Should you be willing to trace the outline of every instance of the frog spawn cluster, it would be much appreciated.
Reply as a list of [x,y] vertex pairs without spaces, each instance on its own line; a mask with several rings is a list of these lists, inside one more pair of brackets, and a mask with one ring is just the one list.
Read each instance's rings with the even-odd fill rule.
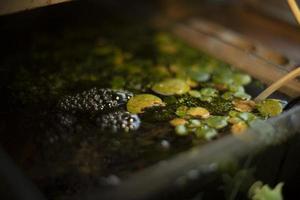
[[138,129],[138,128],[140,124],[140,120],[138,116],[134,114],[130,114],[129,112],[125,111],[115,111],[107,114],[103,115],[102,114],[99,118],[98,116],[96,120],[97,125],[103,129],[104,130],[110,130],[113,132],[118,132],[119,130],[123,130],[127,132],[129,131]]
[[67,96],[60,101],[58,105],[60,112],[60,121],[61,124],[67,126],[71,126],[73,122],[77,121],[74,116],[83,114],[88,116],[88,120],[94,120],[97,126],[102,130],[107,130],[113,132],[124,131],[126,132],[139,129],[140,124],[140,120],[138,116],[125,111],[124,106],[127,102],[133,95],[132,93],[124,90],[101,89],[95,88],[77,94],[72,96]]
[[127,91],[123,90],[103,89],[94,88],[72,96],[67,96],[60,101],[58,105],[61,110],[74,113],[79,112],[87,113],[85,112],[94,113],[103,112],[108,111],[108,113],[111,109],[119,107],[127,103],[127,102],[133,95],[132,93]]

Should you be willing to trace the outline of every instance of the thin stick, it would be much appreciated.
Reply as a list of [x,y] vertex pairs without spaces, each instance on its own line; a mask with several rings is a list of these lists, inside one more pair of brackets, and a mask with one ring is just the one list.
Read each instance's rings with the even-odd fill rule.
[[287,0],[288,3],[294,15],[294,16],[299,24],[300,24],[300,10],[297,4],[296,0]]
[[[255,99],[255,101],[260,101],[265,99],[282,86],[287,82],[297,77],[298,76],[300,76],[300,67],[297,67],[296,69],[290,72],[277,81],[271,85],[258,95]],[[300,10],[297,4],[296,0],[287,0],[288,3],[291,9],[294,16],[299,24],[300,24]]]
[[260,101],[265,99],[282,86],[289,81],[297,77],[298,76],[300,76],[300,67],[297,67],[297,68],[293,70],[287,74],[271,85],[258,95],[255,99],[255,101]]

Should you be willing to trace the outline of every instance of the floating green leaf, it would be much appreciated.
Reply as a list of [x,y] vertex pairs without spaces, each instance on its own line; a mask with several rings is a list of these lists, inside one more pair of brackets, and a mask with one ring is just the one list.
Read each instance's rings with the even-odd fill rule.
[[201,98],[201,95],[199,91],[193,90],[191,90],[188,92],[190,96],[197,98]]
[[195,66],[190,70],[188,70],[188,74],[191,78],[193,80],[199,82],[205,82],[209,80],[210,78],[210,73],[206,72],[204,69],[199,66]]
[[244,132],[248,127],[248,125],[243,121],[239,121],[241,122],[234,123],[231,128],[231,132],[236,135],[240,135],[239,134]]
[[233,75],[233,79],[235,84],[244,85],[246,85],[250,83],[251,81],[251,77],[249,75],[240,73],[237,73]]
[[184,136],[188,134],[188,130],[185,125],[179,125],[175,127],[175,131],[177,135]]
[[176,119],[172,119],[170,122],[171,125],[176,127],[177,126],[186,124],[188,122],[184,119],[180,118],[174,118]]
[[188,107],[186,106],[181,106],[176,109],[176,113],[175,114],[180,117],[184,117],[186,114],[188,110]]
[[258,181],[254,183],[249,190],[249,198],[253,200],[283,200],[282,192],[282,188],[284,184],[282,182],[277,184],[273,190],[269,185],[262,185],[264,184],[260,181]]
[[168,79],[161,82],[154,84],[152,88],[153,91],[159,94],[168,96],[171,95],[180,95],[186,93],[190,90],[190,86],[184,81],[180,79]]
[[210,140],[217,136],[218,133],[217,132],[215,129],[210,127],[206,125],[202,125],[196,129],[195,134],[198,138],[203,138],[207,140]]
[[204,118],[208,118],[210,115],[209,111],[206,109],[202,107],[193,107],[188,109],[186,114],[193,117],[198,118],[196,117]]
[[271,117],[279,115],[282,112],[283,108],[283,107],[280,101],[275,99],[267,99],[257,104],[257,108],[262,115],[266,117]]
[[150,94],[141,94],[131,97],[127,103],[127,110],[132,113],[136,114],[138,113],[142,113],[145,108],[148,108],[154,106],[163,106],[164,104],[162,100],[158,97],[154,95]]
[[247,112],[241,112],[240,114],[239,112],[237,116],[241,119],[248,122],[255,120],[257,118],[253,113]]
[[226,100],[233,100],[234,98],[234,93],[230,92],[224,92],[226,93],[222,94],[222,98]]
[[200,90],[200,94],[204,96],[215,97],[219,96],[218,95],[218,90],[217,90],[213,88],[203,88]]
[[197,119],[190,119],[188,122],[188,127],[191,128],[200,127],[201,125],[201,121]]
[[218,95],[218,90],[217,90],[213,88],[202,88],[200,91],[200,96],[201,94],[200,98],[202,101],[211,102],[212,102],[213,98],[217,97]]
[[239,85],[232,84],[228,86],[230,87],[228,88],[229,90],[230,91],[234,93],[245,93],[245,90],[243,86]]
[[214,128],[219,129],[226,127],[228,125],[227,121],[228,117],[226,116],[212,116],[210,117],[205,121],[209,126]]
[[251,96],[244,92],[238,91],[234,93],[234,96],[237,98],[244,100],[250,100],[251,98]]

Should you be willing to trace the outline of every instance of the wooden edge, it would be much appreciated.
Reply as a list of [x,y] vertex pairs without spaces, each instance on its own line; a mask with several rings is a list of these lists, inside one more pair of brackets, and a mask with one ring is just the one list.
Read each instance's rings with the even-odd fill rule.
[[268,62],[272,63],[283,70],[288,70],[286,71],[292,70],[295,65],[295,63],[279,53],[253,41],[246,37],[231,30],[227,29],[222,26],[210,22],[206,20],[200,19],[193,19],[188,21],[188,25],[189,25],[196,30],[213,36],[230,45],[242,50],[246,51],[247,53],[255,55],[260,58],[265,60]]
[[9,14],[26,10],[28,10],[40,7],[48,6],[60,3],[71,1],[72,0],[0,0],[1,1],[0,6],[0,15],[2,15]]
[[288,7],[288,2],[285,1],[287,0],[245,0],[245,6],[261,13],[265,15],[267,14],[273,18],[278,19],[285,22],[289,23],[291,25],[295,26],[297,23],[294,19]]
[[[276,65],[254,54],[250,54],[246,51],[234,45],[232,45],[218,37],[210,33],[206,33],[201,31],[193,26],[185,24],[178,24],[172,30],[175,35],[181,38],[185,41],[192,46],[201,50],[211,55],[232,65],[232,66],[249,74],[255,78],[269,85],[279,79],[283,76],[289,72],[283,66],[279,67],[281,65]],[[300,82],[297,80],[292,80],[280,89],[280,91],[292,97],[299,96],[300,94]]]

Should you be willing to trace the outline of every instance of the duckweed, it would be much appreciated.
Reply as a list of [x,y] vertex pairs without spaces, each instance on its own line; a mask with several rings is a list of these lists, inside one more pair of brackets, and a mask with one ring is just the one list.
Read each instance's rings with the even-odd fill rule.
[[197,98],[201,98],[201,95],[199,91],[193,90],[191,90],[188,92],[190,96]]
[[199,82],[205,82],[209,80],[211,75],[208,73],[204,71],[194,70],[190,70],[188,74],[189,74],[192,79],[193,80]]
[[162,100],[158,97],[154,95],[150,94],[141,94],[131,97],[127,103],[127,110],[131,113],[135,114],[142,113],[145,108],[147,108],[155,106],[163,106],[165,105]]
[[248,126],[245,122],[241,121],[241,122],[236,123],[231,126],[231,131],[234,135],[238,135],[245,131],[248,127]]
[[203,88],[200,90],[200,94],[203,96],[216,97],[218,96],[218,90],[217,90],[213,88]]
[[200,96],[201,94],[200,99],[203,101],[210,102],[216,97],[218,97],[218,90],[217,90],[213,88],[202,88],[200,91]]
[[189,78],[186,80],[186,82],[191,88],[195,88],[199,86],[198,84],[199,83]]
[[248,112],[244,112],[230,111],[229,114],[230,117],[228,121],[231,123],[237,123],[241,121],[250,122],[258,118],[257,117],[255,114]]
[[244,92],[238,91],[239,92],[235,92],[233,95],[234,97],[244,100],[250,100],[251,98],[252,97],[248,94]]
[[278,115],[282,112],[283,108],[283,107],[280,101],[275,99],[267,99],[262,101],[257,104],[257,108],[261,115],[265,117],[273,117]]
[[228,120],[229,123],[234,124],[241,122],[243,122],[243,120],[241,118],[237,117],[230,117]]
[[177,108],[176,111],[176,115],[180,117],[182,117],[186,116],[187,112],[189,108],[186,106],[181,106]]
[[230,92],[237,93],[245,93],[245,91],[244,87],[240,85],[235,85],[233,84],[229,86],[228,89]]
[[170,122],[171,125],[176,127],[177,126],[186,124],[187,122],[185,119],[181,118],[174,118],[176,119],[172,119]]
[[216,83],[214,83],[212,84],[214,88],[220,91],[224,91],[223,92],[228,90],[228,86],[224,84]]
[[251,112],[255,107],[255,102],[250,100],[234,100],[233,103],[235,110],[242,112]]
[[237,73],[233,75],[233,79],[236,84],[242,85],[246,85],[250,83],[251,82],[251,78],[250,76],[246,74]]
[[191,128],[200,127],[201,125],[202,124],[200,120],[196,119],[190,119],[188,122],[188,127]]
[[284,198],[282,193],[282,189],[284,185],[283,181],[279,183],[273,188],[270,186],[266,184],[262,184],[264,183],[260,181],[257,181],[253,183],[248,192],[248,195],[249,199],[254,200],[283,200]]
[[208,126],[218,129],[220,129],[225,127],[229,124],[227,123],[228,117],[226,116],[212,116],[207,119],[206,120],[207,125],[210,125]]
[[193,107],[188,109],[186,114],[193,117],[208,118],[210,115],[209,111],[206,109],[202,107]]
[[242,112],[238,114],[238,117],[243,120],[249,122],[255,120],[257,117],[252,113],[246,112]]
[[231,117],[238,117],[239,112],[234,110],[232,110],[228,112],[228,115]]
[[209,96],[201,96],[200,98],[202,101],[209,102],[209,103],[213,101],[213,97]]
[[172,95],[181,95],[188,92],[190,90],[190,86],[184,81],[180,79],[168,79],[161,82],[157,83],[153,85],[152,89],[155,93],[167,96]]
[[182,125],[179,125],[175,127],[175,131],[177,135],[182,136],[188,135],[188,128],[187,130],[186,126]]
[[234,98],[234,93],[230,92],[225,92],[224,95],[223,93],[221,97],[226,100],[233,100]]
[[202,138],[207,140],[211,140],[212,139],[218,135],[217,131],[213,128],[210,127],[206,125],[201,125],[203,126],[198,127],[195,132],[195,134],[198,138]]
[[215,83],[229,85],[231,85],[234,81],[232,77],[232,72],[228,71],[228,69],[226,69],[226,70],[222,72],[222,70],[216,74],[212,77],[212,81]]

